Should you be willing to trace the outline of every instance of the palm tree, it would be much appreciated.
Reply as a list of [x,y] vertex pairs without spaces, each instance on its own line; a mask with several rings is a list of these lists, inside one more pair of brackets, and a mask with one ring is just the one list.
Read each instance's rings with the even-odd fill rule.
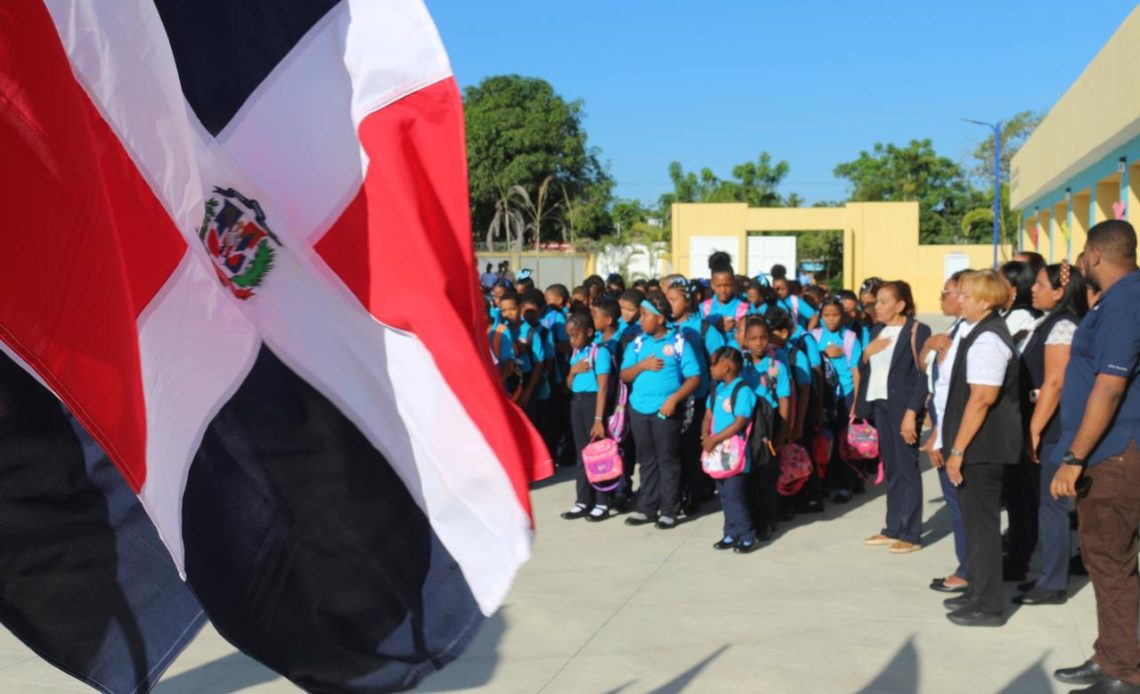
[[523,190],[518,186],[513,186],[507,189],[501,189],[499,198],[495,204],[495,213],[487,229],[486,242],[488,252],[492,252],[495,239],[501,236],[509,244],[517,246],[517,250],[521,252],[522,239],[526,225],[522,212],[516,204],[517,190]]
[[533,234],[536,253],[539,249],[542,227],[552,223],[562,226],[562,232],[564,240],[566,235],[565,224],[557,215],[557,211],[563,204],[556,202],[551,203],[548,199],[551,185],[554,181],[554,175],[549,175],[542,182],[533,201],[526,190],[521,186],[512,186],[511,191],[520,202],[523,210],[528,218],[526,226]]

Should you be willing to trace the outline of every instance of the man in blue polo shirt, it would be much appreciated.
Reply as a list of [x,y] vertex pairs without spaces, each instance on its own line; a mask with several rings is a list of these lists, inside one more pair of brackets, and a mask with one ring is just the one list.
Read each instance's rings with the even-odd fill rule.
[[1093,685],[1081,692],[1140,692],[1140,642],[1137,635],[1137,612],[1140,607],[1140,580],[1137,575],[1137,528],[1140,522],[1140,385],[1138,378],[1140,356],[1140,273],[1136,266],[1137,239],[1133,227],[1123,220],[1112,220],[1096,224],[1089,232],[1081,267],[1091,284],[1104,294],[1083,320],[1074,337],[1065,376],[1061,407],[1062,437],[1056,450],[1065,452],[1050,489],[1053,497],[1077,496],[1082,557],[1094,587],[1097,606],[1098,634],[1092,659],[1079,666],[1055,671],[1055,677],[1063,682]]

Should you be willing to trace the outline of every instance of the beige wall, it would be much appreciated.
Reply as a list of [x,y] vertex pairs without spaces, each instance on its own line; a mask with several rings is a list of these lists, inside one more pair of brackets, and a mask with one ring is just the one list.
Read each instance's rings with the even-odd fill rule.
[[[901,279],[910,283],[920,304],[926,296],[936,300],[945,278],[945,257],[953,252],[969,255],[971,267],[991,267],[993,246],[919,246],[919,207],[915,202],[893,203],[850,203],[840,208],[751,208],[741,203],[717,204],[678,204],[673,206],[672,236],[674,269],[685,276],[706,276],[707,268],[693,268],[690,261],[690,242],[693,236],[723,237],[726,249],[736,247],[738,259],[746,259],[747,232],[772,231],[804,232],[842,230],[844,235],[844,277],[846,288],[853,289],[866,277],[877,276],[887,279]],[[1008,260],[1012,251],[1007,245],[1000,248],[1000,259]]]
[[[968,268],[973,269],[992,268],[993,258],[993,245],[924,245],[917,248],[916,271],[910,281],[918,311],[924,313],[936,313],[940,310],[939,305],[940,293],[946,280],[945,265],[946,257],[951,254],[963,254],[969,257]],[[1004,261],[1010,259],[1010,247],[1004,246],[999,248],[999,260]]]
[[1054,106],[1048,115],[1013,159],[1011,167],[1011,207],[1021,208],[1035,199],[1061,186],[1068,180],[1140,134],[1140,41],[1140,8],[1136,8],[1126,19],[1077,80]]

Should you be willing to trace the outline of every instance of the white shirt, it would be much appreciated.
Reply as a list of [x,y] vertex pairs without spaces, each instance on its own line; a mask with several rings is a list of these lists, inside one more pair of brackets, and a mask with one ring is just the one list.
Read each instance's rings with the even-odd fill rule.
[[872,402],[878,400],[886,400],[888,396],[888,381],[890,367],[896,343],[903,326],[885,326],[876,339],[886,339],[890,341],[886,348],[870,357],[869,362],[870,367],[869,382],[867,386],[866,397],[867,402]]
[[950,347],[948,348],[943,361],[938,366],[938,377],[934,382],[932,389],[932,406],[935,424],[934,430],[935,442],[935,447],[941,449],[943,445],[942,440],[942,423],[944,418],[955,360],[961,342],[972,330],[975,325],[961,322]]
[[967,382],[972,385],[1001,386],[1004,382],[1005,375],[1014,352],[992,332],[987,332],[977,338],[967,353]]
[[[1019,353],[1023,351],[1029,340],[1038,322],[1033,313],[1026,309],[1014,309],[1004,316],[1005,321],[1010,334],[1013,337]],[[1019,340],[1016,336],[1021,331],[1025,331],[1025,336]]]

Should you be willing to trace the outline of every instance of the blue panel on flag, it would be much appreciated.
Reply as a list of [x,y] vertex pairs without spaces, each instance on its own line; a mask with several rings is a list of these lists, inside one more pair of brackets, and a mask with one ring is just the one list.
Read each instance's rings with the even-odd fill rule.
[[186,99],[206,129],[215,136],[225,127],[257,87],[300,40],[340,0],[304,0],[300,2],[284,2],[271,0],[154,0],[166,29]]
[[191,592],[181,580],[170,557],[131,489],[90,436],[78,427],[52,394],[4,355],[0,353],[0,622],[44,659],[104,692],[147,691],[203,625],[205,617]]
[[392,691],[409,687],[456,657],[484,620],[462,573],[395,470],[338,408],[263,347],[248,378],[211,423],[189,473],[182,509],[187,578],[220,633],[240,648],[310,691]]

